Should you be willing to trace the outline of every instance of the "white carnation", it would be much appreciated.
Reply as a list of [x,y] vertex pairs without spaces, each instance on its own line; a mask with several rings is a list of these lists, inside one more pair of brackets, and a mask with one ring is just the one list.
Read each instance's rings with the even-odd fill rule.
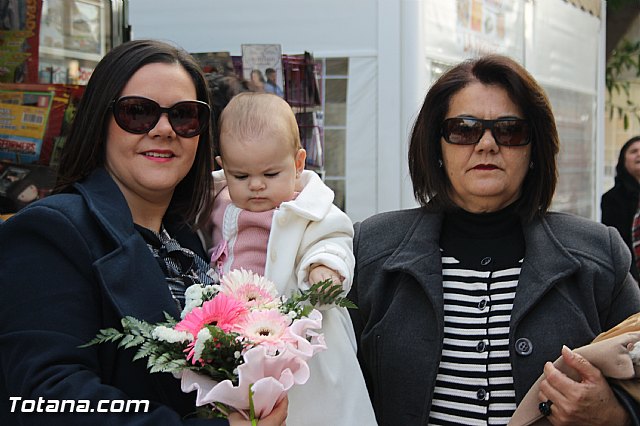
[[175,330],[171,328],[164,326],[156,326],[152,332],[152,337],[157,340],[164,341],[170,343],[174,343],[192,341],[194,337],[188,332]]
[[195,284],[190,286],[185,290],[185,298],[188,299],[200,299],[202,298],[203,286],[199,284]]
[[194,352],[193,359],[197,360],[201,358],[202,353],[205,348],[206,342],[212,338],[212,337],[208,329],[204,326],[198,333],[194,347]]

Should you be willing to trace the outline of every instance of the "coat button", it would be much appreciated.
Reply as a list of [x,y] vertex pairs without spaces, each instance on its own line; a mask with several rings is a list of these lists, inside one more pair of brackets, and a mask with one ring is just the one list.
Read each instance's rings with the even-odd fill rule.
[[479,310],[483,310],[485,309],[487,305],[487,301],[486,299],[482,299],[478,304],[478,308]]
[[283,226],[286,225],[287,222],[287,218],[283,215],[281,215],[278,220],[278,223]]
[[523,356],[529,356],[532,352],[533,348],[532,344],[530,340],[526,338],[520,338],[516,340],[515,345],[515,350],[518,355]]
[[490,257],[484,257],[480,262],[482,266],[485,266],[492,262],[492,258]]
[[477,392],[477,399],[480,400],[485,400],[487,393],[485,389],[479,389]]
[[480,341],[477,345],[476,348],[477,352],[484,352],[486,348],[486,343],[484,341]]

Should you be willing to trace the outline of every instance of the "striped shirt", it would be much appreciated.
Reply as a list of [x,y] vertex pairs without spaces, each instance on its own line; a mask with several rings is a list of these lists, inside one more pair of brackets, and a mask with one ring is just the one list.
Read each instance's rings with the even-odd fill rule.
[[445,221],[441,240],[443,269],[444,314],[444,345],[433,396],[429,424],[434,425],[506,425],[516,408],[515,393],[509,354],[509,322],[524,253],[524,241],[519,220],[510,208],[500,212],[482,215],[474,215],[464,212],[448,215]]
[[213,279],[207,273],[209,267],[207,262],[198,255],[189,249],[182,247],[177,240],[171,237],[163,226],[159,233],[134,224],[135,227],[145,241],[152,254],[157,261],[165,276],[167,286],[180,312],[184,309],[186,288],[194,284],[213,284]]

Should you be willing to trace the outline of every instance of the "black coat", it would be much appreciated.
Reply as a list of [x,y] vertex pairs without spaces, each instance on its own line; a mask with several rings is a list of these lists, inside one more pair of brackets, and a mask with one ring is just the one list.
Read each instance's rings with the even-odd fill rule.
[[[229,424],[224,420],[184,419],[185,415],[195,410],[195,395],[181,393],[179,381],[168,374],[148,373],[145,360],[132,362],[132,351],[119,350],[111,343],[81,349],[77,346],[89,341],[100,328],[119,327],[120,319],[127,315],[152,322],[163,321],[163,310],[177,317],[179,313],[167,287],[163,273],[141,236],[136,232],[127,204],[118,187],[104,170],[99,170],[82,183],[75,185],[77,193],[53,195],[28,206],[0,226],[0,425],[140,425],[200,425]],[[79,413],[32,413],[10,414],[10,397],[20,397],[26,400],[56,400],[91,401],[91,408],[97,410],[98,400],[150,400],[149,412],[141,414]],[[164,226],[183,245],[205,256],[196,235],[168,220]],[[17,401],[17,412],[23,401]]]
[[[442,215],[412,209],[376,215],[355,225],[354,251],[357,259],[354,281],[349,296],[359,308],[350,311],[358,344],[358,354],[379,426],[408,426],[427,425],[436,378],[444,344],[444,308],[440,238]],[[551,213],[524,226],[526,252],[511,313],[509,332],[509,357],[512,367],[516,399],[518,404],[543,370],[544,363],[559,356],[563,344],[573,348],[585,345],[598,335],[640,310],[640,289],[628,272],[630,257],[616,231],[578,216],[561,213]],[[620,394],[620,399],[634,419],[633,425],[640,424],[637,415],[639,408],[628,395]]]
[[636,180],[628,173],[624,167],[624,156],[623,156],[618,164],[614,187],[605,193],[601,199],[601,220],[603,224],[615,227],[622,237],[629,249],[634,259],[631,264],[630,271],[637,281],[639,277],[633,252],[631,230],[634,216],[638,205],[640,186]]

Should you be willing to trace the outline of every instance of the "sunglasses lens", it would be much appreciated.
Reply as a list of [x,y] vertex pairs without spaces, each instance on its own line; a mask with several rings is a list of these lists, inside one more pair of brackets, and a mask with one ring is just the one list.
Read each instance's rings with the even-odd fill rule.
[[182,137],[193,137],[199,134],[206,128],[210,114],[209,110],[206,105],[198,102],[190,101],[186,101],[178,103],[169,109],[169,120],[175,132]]
[[147,132],[153,128],[159,119],[160,113],[159,105],[153,101],[145,98],[132,97],[130,98],[123,98],[117,101],[114,108],[114,116],[118,125],[125,131],[135,134],[142,134]]
[[470,144],[474,144],[478,142],[483,132],[483,126],[481,122],[462,118],[445,119],[444,132],[444,136],[446,141],[453,144],[460,144],[465,145]]
[[525,121],[496,121],[493,126],[493,133],[498,144],[506,146],[513,146],[526,145],[528,142],[528,127]]
[[167,113],[171,125],[176,134],[182,137],[190,138],[200,134],[207,128],[210,117],[210,109],[206,103],[197,101],[187,101],[179,102],[169,108],[163,108],[153,100],[141,97],[123,97],[116,101],[113,108],[114,116],[117,123],[123,130],[135,134],[143,134],[148,132],[156,126],[163,111]]

